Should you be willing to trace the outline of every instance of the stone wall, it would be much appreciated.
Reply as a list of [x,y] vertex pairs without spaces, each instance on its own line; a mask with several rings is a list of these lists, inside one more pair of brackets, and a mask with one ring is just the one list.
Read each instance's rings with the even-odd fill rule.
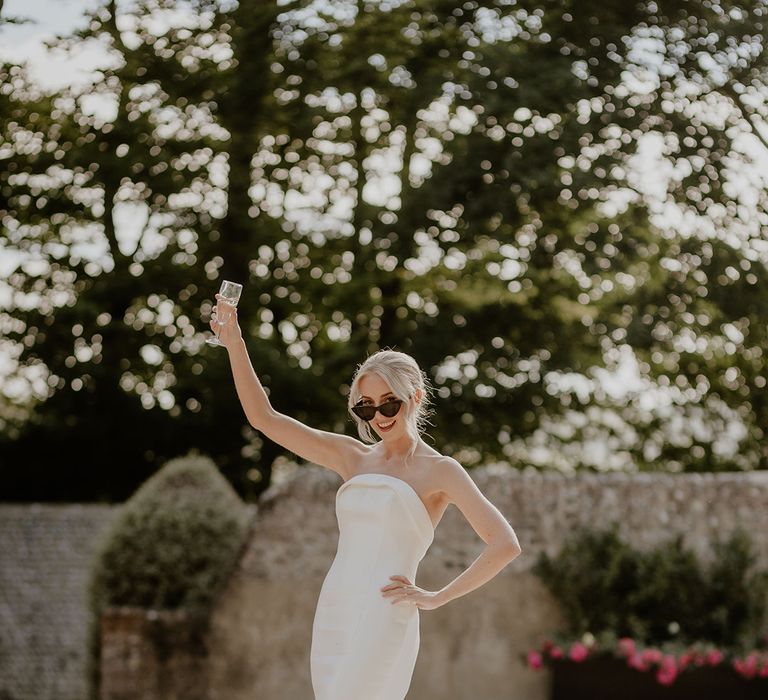
[[[768,566],[768,473],[705,475],[581,475],[573,477],[514,472],[486,468],[470,472],[482,491],[498,507],[518,533],[524,554],[488,584],[436,610],[421,612],[421,648],[409,697],[415,700],[543,700],[547,691],[548,673],[527,671],[520,656],[559,626],[558,609],[530,570],[540,550],[555,554],[564,539],[576,525],[604,526],[618,521],[622,535],[639,546],[651,546],[679,532],[700,555],[709,555],[711,540],[726,536],[738,525],[751,529],[763,563]],[[333,502],[340,477],[319,467],[301,467],[292,479],[272,487],[263,497],[246,551],[214,610],[206,660],[173,653],[156,660],[157,649],[145,641],[153,619],[117,611],[101,621],[105,640],[103,663],[110,669],[111,699],[146,700],[140,684],[158,678],[152,698],[185,698],[184,685],[194,678],[195,696],[212,700],[312,700],[309,666],[312,621],[320,587],[335,553],[338,534]],[[86,505],[0,505],[0,700],[83,700],[85,696],[86,579],[97,540],[120,506]],[[464,570],[482,550],[483,544],[456,508],[450,506],[436,531],[434,542],[419,568],[418,585],[428,589],[440,588]]]
[[88,621],[86,586],[92,557],[100,535],[118,512],[118,506],[91,504],[0,504],[0,700],[83,700],[86,696],[86,637]]
[[[768,562],[768,474],[676,475],[582,475],[570,477],[484,468],[470,472],[482,492],[499,508],[518,534],[524,553],[488,584],[434,611],[421,611],[421,646],[409,697],[418,700],[538,700],[547,697],[548,674],[527,670],[521,656],[561,624],[556,605],[530,570],[541,550],[553,554],[576,525],[600,527],[619,522],[621,535],[643,548],[683,532],[686,544],[707,558],[712,540],[727,535],[738,525],[748,527],[755,537],[763,564]],[[312,700],[309,657],[314,609],[322,582],[335,553],[338,534],[334,508],[335,491],[342,481],[336,474],[318,467],[301,468],[293,479],[269,490],[264,497],[250,544],[215,611],[210,642],[210,700]],[[463,571],[482,550],[483,543],[457,509],[451,505],[438,526],[432,546],[420,565],[417,583],[427,589],[439,589]]]

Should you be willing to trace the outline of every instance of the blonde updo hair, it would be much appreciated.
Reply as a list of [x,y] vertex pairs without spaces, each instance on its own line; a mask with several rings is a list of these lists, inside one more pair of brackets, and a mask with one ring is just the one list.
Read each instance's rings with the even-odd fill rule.
[[[430,422],[428,418],[430,411],[431,388],[427,376],[420,368],[414,358],[407,354],[399,351],[384,349],[376,352],[368,357],[355,371],[348,397],[348,411],[357,425],[358,433],[364,442],[373,443],[377,442],[377,436],[369,424],[355,415],[351,408],[360,401],[362,397],[359,387],[360,379],[367,374],[375,374],[388,384],[395,396],[404,402],[399,415],[405,416],[407,433],[412,439],[412,447],[406,458],[412,457],[418,444],[418,439]],[[421,402],[417,404],[414,395],[419,388],[423,391]]]

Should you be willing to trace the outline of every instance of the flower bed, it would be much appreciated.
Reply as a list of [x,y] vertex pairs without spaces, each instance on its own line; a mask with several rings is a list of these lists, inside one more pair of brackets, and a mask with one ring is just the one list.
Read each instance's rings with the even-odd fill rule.
[[[697,700],[708,698],[736,698],[743,700],[754,698],[768,699],[768,651],[757,650],[745,655],[732,654],[707,644],[691,645],[683,648],[671,646],[658,647],[638,645],[632,638],[617,639],[609,634],[603,635],[599,640],[589,633],[569,643],[546,640],[541,647],[528,653],[527,660],[529,668],[538,669],[548,664],[553,670],[553,699],[574,700],[580,697],[596,700],[613,697],[618,687],[622,687],[622,700],[664,697]],[[659,690],[674,685],[674,693]]]
[[768,678],[746,678],[725,664],[690,668],[675,678],[674,682],[667,680],[663,685],[658,679],[659,675],[668,679],[674,676],[673,663],[666,665],[663,659],[658,665],[652,664],[657,674],[638,671],[632,668],[623,660],[608,656],[593,656],[580,663],[564,659],[554,662],[552,668],[552,700],[666,700],[765,700],[768,696]]
[[654,698],[739,700],[768,699],[768,635],[765,628],[768,593],[768,572],[758,570],[749,536],[737,530],[727,542],[714,543],[715,559],[706,567],[683,546],[681,537],[642,553],[621,540],[616,527],[608,532],[577,531],[556,558],[541,556],[535,571],[560,604],[569,629],[526,654],[529,668],[550,667],[553,671],[553,700],[614,699],[619,693],[622,700],[650,700]]

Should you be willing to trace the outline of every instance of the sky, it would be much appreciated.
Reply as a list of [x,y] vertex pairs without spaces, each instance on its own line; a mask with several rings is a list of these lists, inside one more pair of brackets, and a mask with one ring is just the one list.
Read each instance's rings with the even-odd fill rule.
[[57,34],[68,33],[82,23],[84,11],[99,4],[94,0],[4,0],[2,16],[29,19],[28,23],[15,25],[0,24],[0,54],[7,58],[30,60],[35,76],[41,85],[53,88],[65,85],[81,75],[85,75],[99,58],[92,47],[79,53],[74,61],[63,60],[61,56],[52,56],[45,50],[44,41]]
[[43,35],[72,30],[81,21],[83,10],[98,4],[93,0],[5,0],[3,7],[3,13],[4,17],[25,18],[33,19],[34,23],[16,26],[13,30],[13,43],[23,42],[30,38],[38,38]]

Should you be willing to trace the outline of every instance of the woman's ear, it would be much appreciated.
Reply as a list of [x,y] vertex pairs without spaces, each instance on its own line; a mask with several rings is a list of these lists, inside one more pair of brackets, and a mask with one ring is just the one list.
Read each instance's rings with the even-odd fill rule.
[[414,396],[415,401],[417,405],[421,403],[423,395],[423,390],[419,388],[415,391]]

